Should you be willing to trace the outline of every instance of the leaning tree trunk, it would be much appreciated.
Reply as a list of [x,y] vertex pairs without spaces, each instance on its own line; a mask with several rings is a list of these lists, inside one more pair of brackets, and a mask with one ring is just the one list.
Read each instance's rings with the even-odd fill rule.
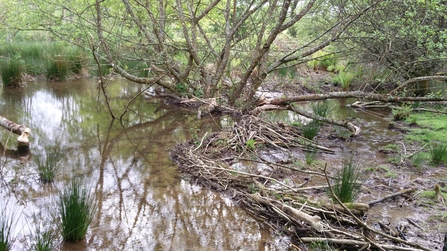
[[30,133],[30,129],[24,125],[20,125],[5,118],[0,116],[0,125],[9,131],[18,135],[20,135],[17,140],[18,140],[18,148],[26,148],[26,150],[29,146],[29,141],[28,137]]

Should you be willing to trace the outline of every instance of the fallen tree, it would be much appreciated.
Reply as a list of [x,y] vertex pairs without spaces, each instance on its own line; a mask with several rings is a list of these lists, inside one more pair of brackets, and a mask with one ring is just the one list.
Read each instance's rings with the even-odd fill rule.
[[11,121],[4,117],[0,116],[0,126],[15,134],[20,135],[17,139],[18,143],[18,148],[28,148],[29,146],[29,140],[28,138],[31,132],[29,128],[24,125],[21,125]]

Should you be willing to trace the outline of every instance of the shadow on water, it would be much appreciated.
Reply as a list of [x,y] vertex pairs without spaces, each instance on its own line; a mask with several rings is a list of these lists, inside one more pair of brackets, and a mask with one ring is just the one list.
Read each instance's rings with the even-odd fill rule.
[[[14,146],[7,131],[0,129],[0,141],[3,145],[0,157],[0,199],[22,208],[22,213],[14,232],[16,239],[14,250],[28,249],[32,242],[30,237],[36,224],[49,228],[54,228],[53,214],[57,201],[57,191],[72,177],[85,177],[95,192],[98,204],[98,209],[85,240],[77,243],[65,243],[62,250],[280,250],[274,243],[279,241],[271,236],[269,232],[225,198],[182,180],[176,166],[169,160],[169,150],[178,143],[201,137],[205,132],[230,125],[225,119],[196,121],[196,115],[177,110],[169,109],[162,104],[140,97],[130,105],[122,125],[117,121],[111,121],[110,116],[103,102],[97,102],[97,91],[94,79],[60,83],[31,83],[20,91],[0,89],[3,99],[0,103],[1,115],[32,129],[30,152],[27,161],[14,153]],[[144,87],[118,80],[107,87],[113,111],[119,116],[129,99]],[[58,172],[53,183],[47,184],[40,182],[37,171],[36,160],[56,152],[62,156],[58,164]],[[41,217],[32,218],[33,214]]]

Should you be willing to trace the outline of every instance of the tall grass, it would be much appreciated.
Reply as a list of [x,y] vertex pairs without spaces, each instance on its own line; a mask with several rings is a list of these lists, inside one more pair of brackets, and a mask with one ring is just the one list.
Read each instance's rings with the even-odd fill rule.
[[18,59],[13,59],[9,61],[2,63],[0,67],[1,67],[0,72],[2,81],[5,87],[6,86],[11,87],[15,87],[20,86],[23,80],[23,75],[25,72],[25,66],[23,61]]
[[432,164],[436,166],[446,161],[447,159],[447,146],[446,144],[438,143],[433,143],[429,149],[429,152]]
[[14,209],[9,203],[9,201],[6,202],[1,200],[0,205],[0,251],[6,251],[11,250],[12,245],[15,240],[13,236],[12,236],[16,223],[17,225],[18,217],[18,213]]
[[[54,42],[50,43],[42,42],[18,42],[0,45],[0,57],[5,58],[7,62],[11,62],[13,58],[16,59],[23,63],[22,65],[23,73],[34,76],[45,75],[50,80],[62,80],[74,74],[80,74],[87,64],[87,57],[84,51],[76,47]],[[5,84],[3,69],[6,65],[2,65],[1,68],[2,79]]]
[[334,194],[339,198],[341,202],[346,203],[353,202],[359,193],[363,183],[361,179],[361,169],[354,165],[352,157],[348,159],[346,158],[344,159],[342,169],[338,173],[335,179],[333,186]]
[[[57,243],[57,236],[55,230],[50,228],[45,227],[40,224],[42,222],[42,218],[35,215],[34,216],[34,222],[36,222],[33,238],[33,242],[31,246],[32,250],[41,251],[51,251],[56,249]],[[51,225],[51,222],[50,222],[45,225]]]
[[63,189],[60,193],[59,198],[59,203],[58,208],[61,219],[60,225],[62,236],[65,241],[73,241],[75,242],[84,239],[88,228],[92,220],[96,210],[96,206],[95,199],[92,193],[89,192],[84,180],[76,179],[72,179]]
[[306,124],[301,127],[301,134],[306,138],[312,140],[318,133],[320,129],[321,125],[319,121],[316,121],[314,120]]
[[57,165],[61,158],[59,154],[47,152],[46,157],[47,158],[38,157],[36,161],[37,167],[37,171],[39,175],[40,180],[44,182],[52,182],[54,179],[58,171],[58,169]]

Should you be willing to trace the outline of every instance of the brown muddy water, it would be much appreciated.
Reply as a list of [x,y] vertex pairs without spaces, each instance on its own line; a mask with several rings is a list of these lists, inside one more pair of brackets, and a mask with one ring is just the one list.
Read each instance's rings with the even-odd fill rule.
[[[227,118],[197,121],[196,116],[177,109],[169,109],[162,104],[140,96],[131,104],[122,124],[117,120],[113,121],[101,97],[101,103],[97,102],[98,93],[95,80],[79,80],[60,83],[29,83],[21,89],[0,89],[0,115],[18,123],[27,125],[32,130],[29,154],[19,155],[15,152],[17,135],[11,134],[6,130],[0,128],[0,142],[6,150],[0,153],[0,203],[7,206],[9,212],[15,212],[17,220],[13,230],[14,241],[13,250],[28,250],[34,241],[32,237],[36,224],[42,229],[55,229],[53,216],[57,203],[58,190],[72,177],[84,177],[96,195],[98,209],[85,240],[77,243],[62,244],[61,250],[280,250],[285,248],[282,240],[274,236],[228,199],[182,180],[175,165],[169,160],[169,151],[175,145],[219,127],[229,126],[232,122]],[[120,115],[132,97],[145,87],[117,80],[107,86],[111,105],[116,116]],[[52,184],[41,183],[38,176],[36,158],[45,158],[48,154],[59,154],[61,159],[58,165],[59,172]]]

